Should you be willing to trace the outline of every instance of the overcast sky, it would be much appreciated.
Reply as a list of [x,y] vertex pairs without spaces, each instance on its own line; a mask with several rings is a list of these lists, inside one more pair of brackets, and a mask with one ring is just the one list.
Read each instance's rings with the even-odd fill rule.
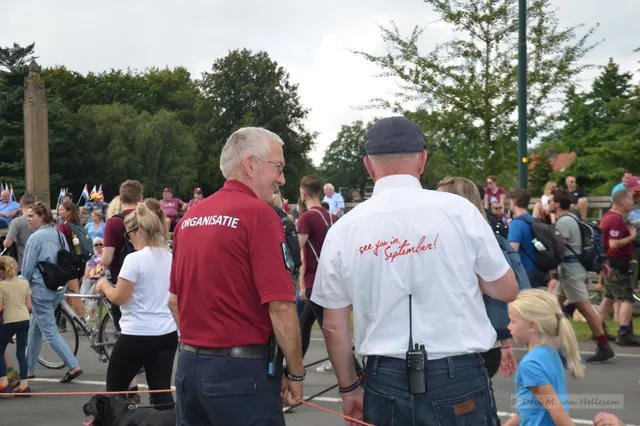
[[[429,6],[419,0],[327,0],[320,2],[301,0],[189,0],[179,1],[157,0],[121,0],[99,1],[77,0],[0,0],[0,45],[7,46],[15,42],[25,45],[35,41],[40,64],[45,66],[62,65],[83,73],[130,67],[138,70],[150,66],[186,66],[197,79],[204,70],[209,70],[214,60],[225,55],[230,49],[247,48],[266,51],[290,72],[293,81],[299,83],[302,103],[311,110],[307,129],[319,132],[318,144],[312,155],[314,162],[319,163],[327,146],[336,135],[341,125],[358,119],[369,120],[376,111],[354,109],[376,96],[384,96],[394,87],[391,82],[374,77],[376,68],[350,53],[349,49],[376,52],[385,51],[376,23],[386,25],[393,19],[403,32],[409,33],[414,25],[429,25],[420,42],[425,53],[437,43],[453,37],[448,28],[433,22],[436,18]],[[632,50],[640,46],[640,0],[551,0],[558,7],[561,26],[601,24],[596,37],[605,41],[586,58],[590,63],[603,64],[612,56],[625,70],[637,70],[640,54],[632,54]],[[585,82],[594,77],[585,75]]]

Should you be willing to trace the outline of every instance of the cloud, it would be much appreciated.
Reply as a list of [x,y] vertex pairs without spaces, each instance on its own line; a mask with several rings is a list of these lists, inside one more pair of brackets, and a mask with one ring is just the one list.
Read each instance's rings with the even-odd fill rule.
[[[328,0],[321,2],[274,0],[267,2],[256,0],[191,0],[184,2],[165,0],[113,0],[105,2],[32,0],[28,1],[3,1],[0,17],[0,45],[36,43],[36,52],[43,66],[61,64],[83,73],[130,67],[139,70],[152,66],[186,66],[197,79],[202,72],[210,69],[212,63],[232,49],[247,47],[253,50],[264,50],[290,72],[293,81],[300,83],[300,95],[304,106],[311,109],[308,121],[309,130],[321,133],[312,156],[316,164],[321,161],[325,148],[335,137],[341,125],[360,119],[366,121],[385,112],[353,109],[378,96],[386,97],[395,87],[392,81],[373,77],[379,70],[347,49],[379,53],[385,50],[376,22],[385,26],[393,19],[405,35],[416,25],[428,26],[420,41],[421,52],[428,52],[438,43],[452,36],[448,27],[433,23],[436,17],[426,3],[420,0]],[[588,55],[586,62],[603,65],[612,56],[625,71],[639,69],[640,54],[632,54],[632,50],[640,46],[637,36],[637,18],[640,14],[640,0],[619,0],[606,5],[600,0],[552,0],[552,5],[556,6],[561,27],[584,23],[588,26],[600,23],[595,39],[604,38],[604,42]],[[585,73],[584,82],[588,85],[597,72]]]

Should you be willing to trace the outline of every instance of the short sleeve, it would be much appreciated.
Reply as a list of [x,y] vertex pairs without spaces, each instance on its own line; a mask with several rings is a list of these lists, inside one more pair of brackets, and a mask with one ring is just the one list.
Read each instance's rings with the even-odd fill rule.
[[570,236],[570,227],[567,219],[560,218],[556,223],[555,227],[564,239],[569,240]]
[[12,220],[9,226],[8,232],[6,236],[6,239],[16,240],[19,232],[18,220]]
[[[124,258],[123,262],[122,267],[118,275],[118,279],[122,278],[134,283],[139,281],[140,270],[138,258],[140,257],[138,253],[133,253]],[[143,252],[138,252],[141,254]]]
[[336,242],[332,241],[329,233],[323,245],[318,267],[315,276],[311,299],[315,303],[325,308],[334,309],[340,309],[348,306],[352,304],[345,283],[340,274],[339,254],[336,249]]
[[521,374],[522,386],[529,388],[531,387],[551,384],[549,378],[543,365],[535,359],[529,359],[521,363],[518,367],[519,374]]
[[285,241],[282,223],[275,211],[271,210],[271,215],[256,211],[256,217],[250,226],[249,233],[249,253],[255,287],[260,297],[261,305],[273,301],[295,301],[293,282],[287,264],[288,251]]
[[118,228],[114,221],[119,220],[119,218],[110,218],[106,223],[104,231],[104,247],[110,247],[114,248],[119,247],[123,244],[122,243],[118,234],[117,229]]
[[30,286],[28,282],[29,281],[23,280],[22,281],[26,290],[26,295],[30,295],[32,294]]
[[58,230],[64,235],[66,240],[69,247],[73,247],[73,240],[72,231],[70,227],[70,226],[65,223],[58,225]]
[[610,240],[617,240],[621,239],[626,238],[627,234],[627,229],[622,219],[618,220],[617,221],[617,217],[616,220],[612,220],[610,224],[609,231],[609,236],[608,234]]
[[521,243],[522,235],[522,226],[527,224],[523,221],[514,219],[511,223],[509,227],[508,234],[508,242]]
[[471,245],[475,250],[475,273],[480,276],[483,280],[489,282],[494,281],[504,276],[510,268],[508,263],[505,258],[499,245],[493,230],[477,208],[472,207],[469,222],[472,225],[464,228],[468,229]]
[[498,198],[502,195],[505,195],[506,197],[506,189],[505,191],[504,187],[499,187],[498,191],[496,195]]
[[309,211],[308,211],[304,213],[299,217],[299,218],[297,226],[297,230],[298,234],[310,234],[310,227],[311,229],[309,218]]

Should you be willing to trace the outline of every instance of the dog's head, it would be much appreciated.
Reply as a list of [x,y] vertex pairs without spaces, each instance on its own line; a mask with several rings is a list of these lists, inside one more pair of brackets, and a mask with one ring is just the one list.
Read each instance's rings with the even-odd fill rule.
[[111,426],[115,420],[119,417],[119,415],[128,409],[128,403],[124,398],[118,395],[94,395],[83,407],[83,413],[87,416],[84,422],[84,426]]

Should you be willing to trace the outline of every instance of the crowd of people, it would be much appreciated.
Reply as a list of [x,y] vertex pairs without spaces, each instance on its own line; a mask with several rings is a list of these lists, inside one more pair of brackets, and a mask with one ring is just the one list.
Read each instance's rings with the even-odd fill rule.
[[[484,188],[463,177],[447,177],[432,191],[424,190],[419,182],[429,156],[419,126],[401,116],[378,120],[366,133],[364,164],[375,185],[372,197],[346,213],[344,200],[331,184],[309,175],[301,178],[298,205],[290,208],[277,189],[285,183],[283,143],[279,136],[262,128],[240,128],[229,137],[221,152],[220,167],[227,182],[207,199],[197,187],[189,204],[174,197],[171,188],[164,189],[161,201],[144,197],[141,182],[126,180],[113,201],[88,211],[88,223],[83,226],[77,206],[64,200],[55,221],[49,207],[26,194],[12,218],[5,246],[17,245],[16,259],[0,256],[0,307],[5,306],[0,342],[1,355],[15,334],[20,378],[12,378],[0,362],[0,391],[28,395],[43,338],[68,366],[60,383],[70,383],[84,372],[61,336],[53,313],[68,291],[86,293],[93,289],[108,298],[119,334],[107,368],[107,391],[126,391],[135,403],[138,373],[144,370],[150,390],[169,390],[176,350],[178,354],[175,382],[178,425],[285,425],[282,406],[301,400],[306,372],[303,365],[314,321],[321,326],[330,360],[320,371],[335,371],[345,415],[373,424],[500,424],[491,382],[494,375],[514,376],[517,414],[506,425],[571,424],[565,369],[577,380],[586,374],[567,312],[572,304],[584,315],[592,329],[598,350],[586,362],[602,362],[614,356],[604,324],[614,303],[619,301],[617,345],[638,346],[630,320],[637,277],[637,220],[640,186],[639,178],[625,174],[622,186],[612,194],[612,206],[600,223],[607,257],[600,275],[606,295],[598,313],[592,310],[586,290],[582,229],[589,203],[573,177],[567,178],[565,190],[550,182],[531,216],[528,212],[531,197],[526,190],[505,191],[491,175]],[[41,265],[58,263],[60,250],[74,252],[78,271],[61,288],[53,288]],[[549,253],[556,250],[541,237],[548,234],[561,243],[563,256],[551,267]],[[150,400],[160,410],[173,406],[172,393],[155,393]],[[517,364],[512,342],[527,345],[528,353]],[[623,424],[612,415],[598,414],[595,424]],[[81,301],[74,309],[83,316],[92,315]]]

